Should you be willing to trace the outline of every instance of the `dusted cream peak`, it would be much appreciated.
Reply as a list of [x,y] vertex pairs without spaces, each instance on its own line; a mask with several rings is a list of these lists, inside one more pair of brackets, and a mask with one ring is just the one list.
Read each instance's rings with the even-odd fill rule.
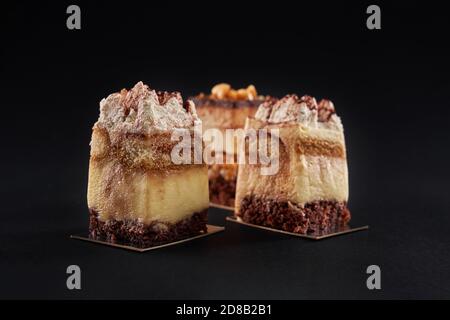
[[126,131],[134,133],[148,134],[154,131],[170,131],[176,128],[188,128],[193,126],[199,120],[193,102],[189,100],[184,103],[182,98],[179,92],[165,92],[152,90],[146,85],[139,81],[131,90],[124,89],[119,92],[111,94],[100,102],[100,115],[97,125],[111,131]]
[[334,128],[338,130],[342,130],[342,125],[340,119],[335,113],[335,109],[333,103],[329,100],[323,99],[318,104],[315,98],[307,95],[300,97],[294,94],[290,94],[280,99],[269,99],[260,105],[255,115],[256,119],[273,124],[286,123],[286,122],[299,123],[305,126],[312,127]]

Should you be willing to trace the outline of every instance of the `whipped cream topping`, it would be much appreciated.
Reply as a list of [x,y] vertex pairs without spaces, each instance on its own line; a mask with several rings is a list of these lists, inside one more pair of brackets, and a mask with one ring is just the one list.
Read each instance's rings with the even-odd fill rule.
[[176,92],[158,92],[149,88],[140,81],[130,90],[123,89],[121,92],[114,93],[101,100],[100,105],[100,114],[97,125],[105,128],[110,131],[125,131],[133,133],[148,134],[155,131],[171,131],[178,128],[191,128],[200,121],[197,115],[194,103],[189,100],[184,104],[180,93]]
[[329,100],[323,99],[318,104],[315,98],[306,95],[299,98],[297,95],[291,94],[279,99],[271,99],[266,101],[260,105],[255,115],[255,118],[261,121],[273,124],[287,123],[291,122],[300,123],[308,127],[319,128],[342,129],[342,125],[340,119],[335,113],[334,104]]

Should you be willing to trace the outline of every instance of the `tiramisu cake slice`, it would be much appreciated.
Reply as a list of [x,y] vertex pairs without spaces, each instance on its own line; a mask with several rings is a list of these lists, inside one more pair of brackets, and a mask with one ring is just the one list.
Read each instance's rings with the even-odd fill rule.
[[333,102],[324,99],[317,104],[314,98],[307,96],[288,95],[279,100],[273,99],[262,104],[253,118],[248,118],[245,127],[247,131],[251,129],[271,129],[275,128],[279,130],[279,171],[273,175],[261,175],[260,165],[240,164],[237,186],[235,215],[244,222],[301,234],[321,234],[331,232],[345,226],[350,219],[350,213],[347,207],[348,193],[348,176],[344,135],[341,120],[335,113]]
[[194,126],[199,120],[196,113],[194,104],[188,100],[184,105],[180,93],[157,92],[140,82],[131,89],[112,94],[100,102],[100,117],[93,127],[87,196],[90,215],[89,231],[92,238],[127,243],[140,247],[146,247],[166,243],[197,235],[206,231],[207,211],[209,205],[207,165],[203,164],[186,164],[176,165],[171,160],[171,150],[178,142],[171,139],[172,131],[179,129],[188,129],[188,133],[194,133]]
[[[253,85],[236,90],[226,83],[221,83],[214,86],[209,95],[204,94],[200,94],[192,98],[196,105],[199,117],[201,118],[204,132],[209,129],[217,129],[221,131],[224,138],[221,146],[215,145],[215,153],[223,153],[223,163],[215,163],[210,165],[208,170],[209,182],[210,202],[226,206],[234,207],[235,201],[236,181],[238,168],[237,161],[237,145],[234,140],[236,136],[226,136],[225,129],[243,129],[247,117],[254,115],[259,105],[264,101],[265,97],[258,95],[256,89]],[[227,154],[233,160],[232,162],[227,161]]]

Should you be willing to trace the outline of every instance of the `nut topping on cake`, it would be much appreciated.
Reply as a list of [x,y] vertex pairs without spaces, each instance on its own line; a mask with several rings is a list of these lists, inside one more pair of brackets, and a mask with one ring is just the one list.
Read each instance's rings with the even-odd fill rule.
[[237,90],[233,89],[229,84],[225,83],[221,83],[216,85],[212,88],[210,98],[217,99],[240,100],[253,100],[257,98],[257,93],[256,89],[254,85],[250,85],[246,88],[237,89]]

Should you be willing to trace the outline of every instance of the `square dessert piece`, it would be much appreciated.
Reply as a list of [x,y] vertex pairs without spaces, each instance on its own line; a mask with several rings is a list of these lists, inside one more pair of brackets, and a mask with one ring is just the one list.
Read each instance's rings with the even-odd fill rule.
[[92,238],[102,240],[125,243],[140,247],[149,247],[183,239],[206,232],[207,210],[209,205],[207,164],[174,164],[171,159],[171,151],[178,141],[172,141],[171,137],[173,130],[186,129],[188,133],[193,135],[195,125],[199,122],[193,102],[188,100],[184,103],[179,93],[158,92],[139,82],[131,89],[112,94],[100,102],[100,117],[93,127],[89,171],[88,192],[87,196],[90,213],[89,231]]
[[[348,176],[344,135],[341,120],[335,113],[333,102],[323,99],[318,105],[314,98],[307,96],[288,95],[280,99],[273,99],[260,105],[254,117],[249,117],[246,122],[245,130],[278,129],[279,141],[278,159],[279,165],[277,173],[272,175],[261,175],[261,164],[240,164],[237,182],[235,216],[244,222],[301,234],[320,234],[333,232],[347,224],[350,219],[350,213],[347,207],[348,193]],[[259,143],[256,148],[262,148]]]
[[[213,203],[226,206],[234,207],[235,203],[236,182],[238,169],[237,160],[237,145],[234,140],[234,138],[226,140],[225,129],[243,129],[247,117],[254,115],[258,107],[266,98],[258,95],[256,89],[253,85],[249,85],[246,89],[242,88],[237,90],[233,89],[229,84],[222,83],[213,87],[210,95],[200,94],[192,98],[197,108],[198,115],[202,119],[203,131],[210,129],[217,129],[221,131],[224,138],[222,147],[216,147],[214,153],[223,153],[223,163],[215,163],[210,165],[208,170],[209,182],[210,201]],[[229,158],[234,159],[232,162],[226,161],[228,155]]]

